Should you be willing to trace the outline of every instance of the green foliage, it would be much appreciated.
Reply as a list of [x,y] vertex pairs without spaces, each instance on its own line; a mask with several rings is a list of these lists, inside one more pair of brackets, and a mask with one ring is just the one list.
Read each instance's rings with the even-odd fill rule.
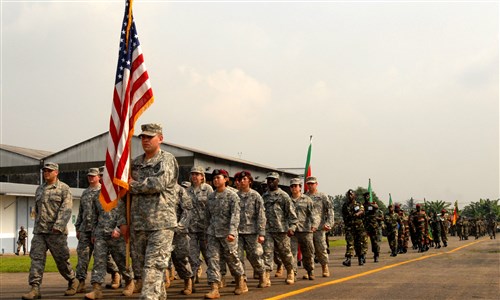
[[482,218],[487,219],[494,218],[499,221],[500,217],[500,199],[493,200],[487,199],[480,199],[480,202],[473,202],[469,205],[465,206],[461,213],[462,216],[473,218]]
[[453,211],[453,207],[451,207],[451,203],[448,203],[444,201],[438,200],[434,200],[436,201],[425,201],[424,204],[424,210],[429,213],[432,212],[438,214],[440,213],[442,209],[445,209],[449,212],[447,213],[452,213]]
[[[31,259],[28,255],[24,256],[2,255],[4,256],[0,256],[0,273],[8,273],[29,272],[31,263]],[[46,265],[45,272],[58,272],[57,267],[53,258],[51,255],[47,255]],[[71,265],[76,269],[77,261],[77,254],[71,254],[70,259]],[[93,258],[92,258],[89,265],[89,270],[91,270],[93,265]]]
[[415,209],[416,202],[415,201],[413,198],[409,198],[401,207],[402,209],[408,212],[409,212],[413,209]]
[[342,206],[345,200],[345,196],[343,195],[337,195],[333,197],[331,196],[329,196],[331,201],[332,201],[334,210],[334,216],[335,222],[342,220]]

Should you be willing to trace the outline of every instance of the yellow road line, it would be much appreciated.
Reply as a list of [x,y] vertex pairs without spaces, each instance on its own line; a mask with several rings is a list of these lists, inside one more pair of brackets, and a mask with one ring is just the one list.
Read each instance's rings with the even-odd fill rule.
[[385,270],[406,264],[426,259],[444,254],[449,254],[464,248],[485,240],[479,240],[474,242],[458,247],[450,251],[440,253],[432,254],[401,262],[386,266],[375,269],[335,280],[326,282],[301,289],[269,298],[264,299],[267,300],[278,300],[304,293],[315,289],[327,286],[336,284],[354,279],[365,276]]

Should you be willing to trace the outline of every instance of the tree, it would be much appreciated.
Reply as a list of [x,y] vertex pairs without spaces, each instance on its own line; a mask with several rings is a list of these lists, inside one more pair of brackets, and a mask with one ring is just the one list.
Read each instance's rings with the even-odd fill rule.
[[329,196],[330,201],[332,201],[334,210],[334,216],[335,222],[337,222],[343,219],[342,214],[342,206],[345,200],[345,196],[343,195],[337,195],[333,197],[331,196]]
[[416,203],[415,201],[412,197],[406,201],[405,204],[402,205],[402,207],[405,211],[410,212],[413,208],[414,210]]
[[425,201],[424,204],[424,210],[427,212],[433,212],[438,214],[440,213],[442,209],[446,209],[449,213],[450,212],[449,208],[451,205],[451,204],[444,201],[438,200],[434,200],[436,201]]
[[461,215],[472,218],[486,218],[484,219],[494,218],[499,221],[500,217],[500,204],[499,206],[500,199],[493,200],[487,199],[480,199],[479,202],[473,202],[469,205],[465,206],[461,213]]

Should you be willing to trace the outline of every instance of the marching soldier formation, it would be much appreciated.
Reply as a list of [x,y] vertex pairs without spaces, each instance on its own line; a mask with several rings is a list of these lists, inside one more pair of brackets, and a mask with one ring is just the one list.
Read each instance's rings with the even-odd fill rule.
[[[215,169],[212,173],[212,186],[205,181],[205,167],[193,166],[190,172],[190,181],[178,185],[179,167],[174,156],[160,148],[163,138],[162,126],[158,124],[144,124],[140,136],[144,153],[133,159],[129,185],[131,212],[128,220],[125,199],[118,200],[118,205],[109,212],[105,211],[99,201],[100,186],[98,168],[90,168],[87,175],[89,186],[82,195],[78,218],[75,224],[78,241],[78,263],[75,274],[70,263],[67,242],[67,224],[71,216],[72,198],[69,187],[57,178],[59,168],[56,163],[47,162],[42,169],[45,182],[37,189],[35,202],[36,216],[30,253],[31,263],[29,282],[31,289],[21,299],[39,299],[47,249],[51,251],[60,273],[68,281],[67,296],[86,292],[86,279],[90,256],[95,256],[90,282],[93,290],[83,295],[86,300],[107,298],[102,286],[106,273],[113,275],[109,288],[119,289],[124,284],[122,294],[127,297],[137,292],[142,299],[166,299],[170,281],[169,267],[173,266],[184,283],[181,294],[191,296],[200,280],[204,260],[210,291],[203,296],[207,299],[221,298],[219,290],[225,283],[224,275],[227,264],[235,284],[234,294],[241,295],[253,288],[266,288],[271,286],[271,271],[277,270],[276,278],[282,272],[281,265],[286,271],[285,283],[291,285],[297,280],[298,262],[306,270],[301,279],[315,280],[315,261],[321,265],[321,276],[330,277],[327,233],[345,234],[346,246],[344,266],[351,267],[353,255],[361,266],[365,264],[369,240],[375,264],[379,261],[382,227],[387,237],[391,257],[407,253],[409,239],[417,252],[424,252],[432,248],[447,247],[449,229],[462,240],[472,235],[477,238],[488,233],[491,239],[495,238],[496,221],[491,220],[459,218],[453,227],[446,211],[426,213],[420,203],[408,214],[398,205],[390,204],[385,214],[367,193],[363,194],[364,203],[359,202],[354,189],[347,190],[342,208],[342,221],[334,222],[333,204],[324,193],[318,191],[317,177],[304,178],[309,191],[302,193],[303,183],[299,177],[289,181],[290,195],[279,187],[280,175],[276,172],[269,172],[266,177],[266,185],[261,194],[252,188],[254,181],[251,172],[243,170],[234,175],[236,189],[228,185],[230,175],[225,169]],[[244,264],[247,258],[250,263],[258,285],[248,287]],[[21,226],[18,254],[28,235]],[[131,266],[127,265],[126,245],[130,241]]]

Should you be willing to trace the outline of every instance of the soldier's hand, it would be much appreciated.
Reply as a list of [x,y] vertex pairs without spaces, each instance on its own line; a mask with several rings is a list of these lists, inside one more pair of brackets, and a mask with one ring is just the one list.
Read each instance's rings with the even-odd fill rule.
[[120,231],[119,231],[116,229],[114,229],[111,235],[112,238],[116,238],[115,239],[120,237]]
[[61,231],[55,228],[52,228],[52,232],[58,234],[62,233],[61,232]]
[[328,231],[331,230],[331,227],[327,225],[324,225],[323,229],[324,231]]
[[317,228],[313,227],[311,229],[312,232],[316,232],[317,230]]
[[265,240],[265,237],[263,236],[258,236],[257,242],[261,244],[263,244]]
[[235,238],[234,235],[230,234],[227,236],[227,241],[232,242],[236,239]]
[[80,237],[80,232],[78,231],[77,230],[76,235],[76,236],[79,241]]
[[289,229],[287,233],[288,236],[290,237],[294,235],[294,231],[290,229]]
[[126,242],[128,242],[129,238],[129,226],[127,225],[120,225],[120,230]]

